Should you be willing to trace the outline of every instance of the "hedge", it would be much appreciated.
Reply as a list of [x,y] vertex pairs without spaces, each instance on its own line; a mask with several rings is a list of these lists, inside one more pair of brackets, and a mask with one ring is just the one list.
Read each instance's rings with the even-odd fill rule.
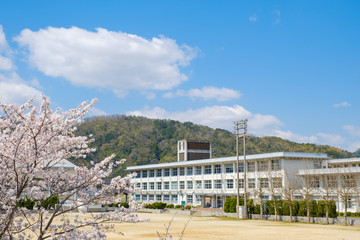
[[[235,213],[236,211],[236,205],[237,198],[227,198],[224,204],[224,212],[229,213]],[[255,207],[253,203],[253,199],[249,199],[248,201],[247,199],[247,205],[249,213],[253,214],[255,211]],[[239,206],[243,206],[244,204],[244,200],[243,198],[239,198]]]
[[154,202],[154,203],[146,205],[145,208],[152,209],[164,209],[166,207],[166,203],[160,202]]

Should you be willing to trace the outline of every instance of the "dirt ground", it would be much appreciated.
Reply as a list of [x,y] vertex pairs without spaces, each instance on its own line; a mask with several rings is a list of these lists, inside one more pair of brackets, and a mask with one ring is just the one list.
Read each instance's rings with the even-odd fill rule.
[[[202,217],[192,217],[187,226],[182,240],[217,239],[221,240],[234,239],[239,239],[244,240],[248,239],[255,240],[283,240],[287,239],[295,240],[300,239],[313,240],[330,240],[334,239],[341,240],[353,240],[360,239],[360,226],[354,226],[327,225],[313,224],[280,222],[251,220],[240,220],[228,218]],[[155,233],[157,231],[161,233],[165,231],[165,225],[167,225],[173,216],[169,214],[151,214],[139,213],[139,217],[151,218],[150,222],[145,222],[133,224],[129,223],[124,223],[116,224],[116,231],[124,232],[124,236],[113,233],[108,233],[108,239],[132,240],[137,239],[148,240],[157,240]],[[183,230],[184,226],[190,217],[181,215],[176,215],[170,228],[175,240],[179,239],[179,233]]]

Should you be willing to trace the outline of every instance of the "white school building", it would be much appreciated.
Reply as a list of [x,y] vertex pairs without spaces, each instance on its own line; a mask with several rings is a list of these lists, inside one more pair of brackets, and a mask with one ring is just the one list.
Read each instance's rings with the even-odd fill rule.
[[[138,202],[154,201],[177,205],[178,204],[216,208],[222,208],[227,197],[236,197],[237,192],[236,187],[237,178],[236,167],[237,157],[211,158],[211,146],[210,142],[180,140],[178,144],[178,162],[144,165],[127,167],[128,172],[137,172],[137,177],[131,180],[136,189],[134,193]],[[313,199],[320,200],[319,194],[323,186],[323,181],[328,181],[328,176],[339,181],[341,172],[349,173],[354,181],[351,186],[352,196],[349,211],[358,211],[358,204],[356,204],[356,190],[359,186],[360,158],[350,159],[330,159],[326,154],[289,152],[270,153],[250,155],[246,156],[246,172],[247,192],[255,201],[258,193],[257,189],[261,188],[264,190],[261,196],[263,200],[271,199],[271,192],[267,190],[270,182],[273,189],[277,190],[276,198],[281,199],[282,195],[281,189],[294,183],[296,179],[310,179],[313,190]],[[243,156],[239,156],[239,188],[240,196],[244,195],[244,171]],[[338,210],[343,208],[341,201],[333,190],[333,198],[338,201]],[[294,199],[302,200],[301,191],[294,194]],[[297,184],[297,188],[305,187]],[[327,176],[325,179],[319,176]]]

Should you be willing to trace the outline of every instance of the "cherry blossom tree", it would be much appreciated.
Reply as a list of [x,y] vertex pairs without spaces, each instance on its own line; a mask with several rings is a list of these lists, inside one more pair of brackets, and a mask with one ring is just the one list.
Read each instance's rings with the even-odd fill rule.
[[[31,100],[20,106],[0,103],[0,239],[102,239],[106,238],[105,232],[113,225],[104,223],[117,221],[138,222],[138,217],[134,213],[138,207],[133,198],[128,209],[120,208],[116,211],[93,214],[87,213],[86,218],[77,217],[68,220],[66,213],[79,209],[83,206],[93,203],[102,204],[118,203],[120,200],[117,193],[123,191],[132,192],[129,184],[132,174],[124,177],[119,176],[112,179],[109,185],[105,185],[103,179],[110,175],[115,165],[122,164],[125,160],[115,161],[114,154],[96,164],[92,163],[90,169],[84,166],[76,167],[74,171],[69,171],[61,167],[62,159],[81,158],[94,151],[89,145],[93,140],[89,137],[75,135],[76,127],[96,101],[96,99],[89,103],[84,102],[78,107],[69,111],[51,110],[49,100],[44,96],[39,107]],[[62,200],[51,209],[47,209],[42,203],[55,196]],[[33,210],[27,209],[19,204],[25,199],[36,202]],[[69,208],[64,208],[64,203],[72,202]]]

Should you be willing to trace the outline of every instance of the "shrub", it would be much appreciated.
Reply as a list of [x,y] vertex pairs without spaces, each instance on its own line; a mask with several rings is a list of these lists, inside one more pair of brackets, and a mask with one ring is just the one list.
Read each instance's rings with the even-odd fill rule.
[[167,207],[165,208],[174,208],[174,204],[169,204],[165,206]]
[[[248,212],[249,214],[253,214],[254,213],[254,209],[255,207],[254,206],[253,199],[249,199],[248,201],[247,199],[247,204]],[[242,206],[241,203],[240,206]]]
[[[237,212],[236,211],[236,205],[237,198],[235,197],[233,198],[227,198],[224,205],[224,212],[233,213]],[[239,201],[239,206],[243,206],[244,201],[243,198],[240,198]],[[248,209],[250,206],[251,203],[253,208],[252,198],[251,201],[249,199],[248,204]],[[249,212],[250,214],[250,211]]]
[[273,201],[272,200],[268,200],[264,202],[264,213],[269,215],[273,215],[275,214]]
[[127,202],[121,202],[117,205],[120,207],[120,206],[125,208],[129,208],[129,203]]
[[316,216],[318,217],[322,217],[326,216],[326,202],[322,200],[320,200],[319,202],[318,200],[317,207],[317,211]]
[[312,217],[316,217],[317,215],[317,204],[316,200],[310,200],[309,202],[309,206],[310,216]]
[[154,203],[146,205],[145,208],[152,209],[164,209],[166,207],[166,203],[158,202],[154,202]]
[[306,200],[301,200],[303,201],[300,201],[299,205],[298,216],[307,216],[307,209]]
[[290,207],[288,202],[283,202],[282,211],[282,215],[289,216],[290,214]]
[[299,205],[299,201],[295,200],[292,201],[293,209],[293,216],[298,216],[299,209],[300,203]]
[[338,213],[336,211],[336,204],[334,200],[331,200],[329,206],[329,217],[334,218],[338,216]]
[[254,214],[260,214],[260,205],[258,204],[257,203],[254,207]]
[[191,210],[191,206],[190,205],[186,205],[185,208],[185,210]]
[[175,205],[175,208],[178,209],[182,208],[182,205]]

